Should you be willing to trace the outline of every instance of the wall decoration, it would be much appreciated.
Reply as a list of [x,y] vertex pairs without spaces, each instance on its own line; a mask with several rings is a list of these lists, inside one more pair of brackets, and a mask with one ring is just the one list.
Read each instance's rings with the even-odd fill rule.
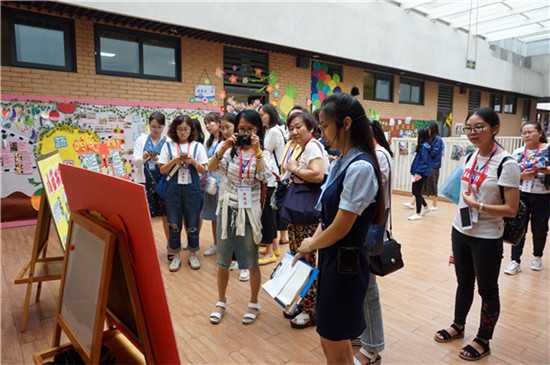
[[280,107],[281,111],[286,115],[288,114],[294,105],[294,100],[296,96],[296,93],[297,89],[293,88],[291,84],[290,83],[286,89],[285,87],[285,94],[282,98],[281,100]]
[[[312,107],[312,112],[319,108],[325,97],[334,93],[341,92],[344,88],[344,84],[341,80],[341,68],[317,61],[312,63],[311,82],[311,98],[313,102]],[[329,70],[331,68],[334,70]]]
[[454,160],[459,161],[461,157],[465,154],[465,148],[462,146],[457,145],[453,145],[451,155],[451,159]]
[[232,74],[229,78],[229,80],[231,84],[235,84],[237,82],[238,78],[236,75]]
[[206,103],[210,102],[215,100],[216,87],[213,85],[195,85],[195,100],[200,100],[204,102],[203,98],[204,99],[207,99]]

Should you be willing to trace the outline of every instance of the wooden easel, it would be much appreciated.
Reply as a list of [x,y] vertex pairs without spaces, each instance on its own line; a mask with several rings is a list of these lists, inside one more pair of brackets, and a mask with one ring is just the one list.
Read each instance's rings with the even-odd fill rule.
[[60,280],[63,267],[63,256],[50,257],[46,257],[47,251],[47,246],[50,230],[51,212],[48,206],[48,199],[43,188],[40,204],[31,258],[19,273],[13,282],[16,284],[27,284],[26,293],[20,330],[21,332],[25,332],[33,283],[38,282],[36,297],[35,301],[39,302],[41,291],[42,281]]
[[[61,352],[73,348],[77,351],[86,364],[96,364],[100,362],[102,344],[107,347],[116,359],[116,363],[137,364],[154,363],[152,348],[146,326],[127,241],[123,232],[85,212],[72,212],[71,217],[57,309],[52,348],[34,355],[34,364],[41,364]],[[86,245],[96,245],[94,258],[87,254],[83,259],[83,251],[75,252],[82,249]],[[88,275],[94,268],[99,271],[83,292],[77,289],[87,284]],[[60,345],[61,330],[70,338],[71,344]],[[95,311],[94,318],[87,320],[84,310],[80,313],[82,307]],[[97,288],[97,297],[88,298],[88,287]],[[90,260],[96,266],[84,267]],[[84,229],[90,234],[79,235]],[[109,329],[104,331],[106,319]],[[86,237],[93,237],[86,243]],[[86,294],[80,297],[79,292]]]

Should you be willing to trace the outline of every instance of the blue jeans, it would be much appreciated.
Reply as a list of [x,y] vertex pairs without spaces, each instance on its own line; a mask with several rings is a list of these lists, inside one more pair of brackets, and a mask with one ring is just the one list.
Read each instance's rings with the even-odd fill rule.
[[[550,214],[550,194],[535,194],[523,192],[520,192],[520,198],[526,205],[527,210],[526,225],[531,221],[531,231],[533,239],[533,256],[537,256],[542,257],[544,248],[546,243],[548,228],[548,222]],[[526,234],[517,246],[512,246],[512,259],[519,263],[520,263],[525,243]]]
[[168,251],[172,253],[177,253],[181,251],[181,239],[182,221],[184,218],[187,229],[188,249],[193,252],[199,250],[199,217],[202,207],[204,194],[201,188],[198,175],[195,171],[191,171],[192,183],[185,185],[177,184],[177,175],[169,180],[166,192],[166,212],[169,229],[169,240]]
[[371,273],[369,283],[364,302],[364,311],[366,323],[366,328],[361,337],[362,347],[369,352],[374,353],[374,352],[378,353],[384,350],[384,336],[382,314],[378,286],[376,280],[376,275]]

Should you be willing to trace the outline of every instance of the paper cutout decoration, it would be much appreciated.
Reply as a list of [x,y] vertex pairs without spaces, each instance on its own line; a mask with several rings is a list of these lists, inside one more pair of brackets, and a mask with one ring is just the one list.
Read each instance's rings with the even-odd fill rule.
[[63,113],[66,114],[70,114],[74,113],[77,107],[77,105],[75,104],[66,104],[58,103],[57,106],[58,110]]
[[232,66],[233,71],[237,71],[238,67],[235,65]]
[[231,84],[235,84],[237,82],[238,78],[236,75],[232,74],[229,78],[229,80]]
[[281,111],[286,115],[288,114],[294,105],[294,100],[296,96],[296,93],[297,89],[293,88],[291,84],[290,83],[286,89],[285,87],[285,94],[281,100],[280,107]]
[[248,77],[244,77],[242,81],[243,84],[247,84],[249,81]]
[[446,117],[444,125],[450,127],[451,127],[452,119],[452,112]]
[[380,114],[375,112],[375,110],[373,109],[371,109],[371,114],[369,119],[373,120],[374,121],[379,121],[379,118]]
[[206,85],[210,85],[211,83],[211,79],[209,78],[205,78],[204,83]]
[[221,67],[217,67],[215,70],[215,73],[216,77],[221,78],[223,78],[224,77],[226,73]]
[[328,74],[329,68],[328,64],[315,61],[312,66],[311,79],[311,92],[313,104],[312,112],[321,106],[321,104],[325,97],[333,93],[342,92],[344,85],[339,74],[335,73],[332,76]]
[[260,68],[254,68],[254,71],[255,75],[260,76],[262,73],[262,69]]
[[60,117],[60,115],[58,111],[50,111],[49,116],[50,120],[54,121],[58,121]]
[[221,90],[218,95],[221,100],[222,98],[222,100],[226,98],[226,94],[225,90]]

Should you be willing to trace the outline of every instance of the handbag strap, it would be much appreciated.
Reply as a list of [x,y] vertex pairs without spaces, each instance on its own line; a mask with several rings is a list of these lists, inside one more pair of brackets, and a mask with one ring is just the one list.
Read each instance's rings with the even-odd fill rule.
[[[178,164],[174,165],[166,177],[166,181],[169,181],[180,167],[180,166],[179,162]],[[169,152],[170,160],[174,157],[172,157],[171,147],[168,145],[170,144],[166,144],[167,147]]]
[[386,154],[384,152],[384,157],[385,157],[388,163],[389,170],[388,183],[388,189],[389,195],[388,193],[389,198],[390,224],[390,231],[386,230],[389,239],[393,239],[392,230],[392,204],[391,206],[392,194],[391,186],[392,180],[392,171],[390,161]]

